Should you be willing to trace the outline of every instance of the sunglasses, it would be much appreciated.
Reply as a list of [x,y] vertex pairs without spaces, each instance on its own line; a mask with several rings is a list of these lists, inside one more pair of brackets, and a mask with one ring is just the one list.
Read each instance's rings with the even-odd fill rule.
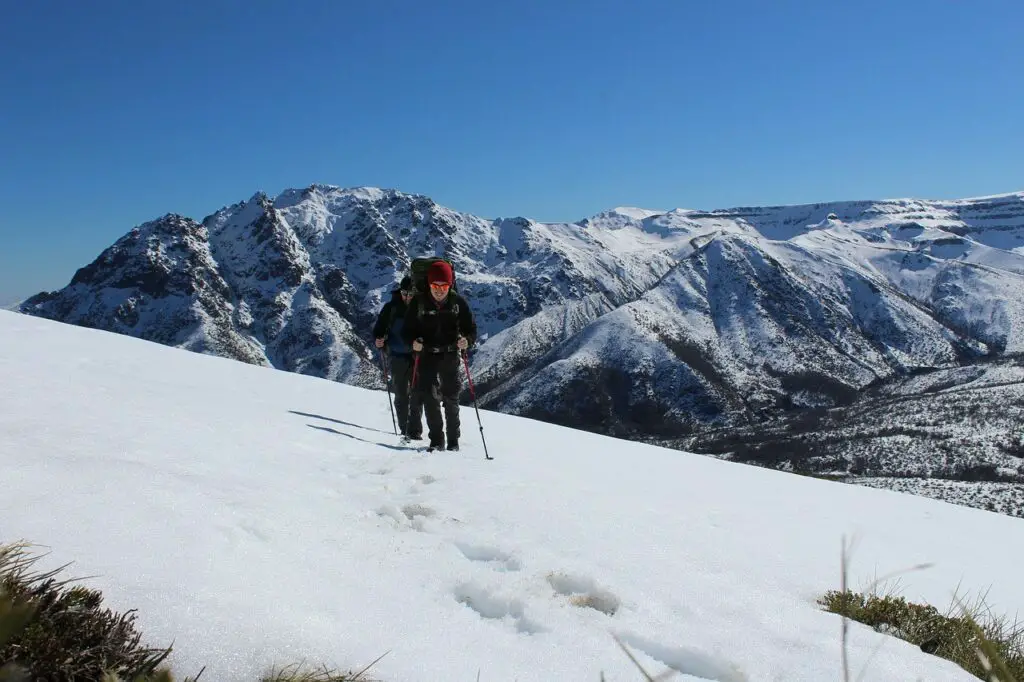
[[438,291],[447,291],[451,286],[447,283],[435,282],[430,284],[431,289]]
[[408,290],[401,290],[400,293],[402,296],[407,297],[412,295],[412,291]]

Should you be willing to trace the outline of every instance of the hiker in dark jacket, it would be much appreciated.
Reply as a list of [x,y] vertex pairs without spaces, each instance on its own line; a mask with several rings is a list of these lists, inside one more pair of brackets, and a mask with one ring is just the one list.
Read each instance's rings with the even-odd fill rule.
[[[430,290],[417,295],[408,306],[402,335],[419,357],[417,377],[411,396],[413,407],[423,404],[431,448],[444,448],[447,435],[447,450],[459,450],[460,420],[458,399],[461,388],[460,364],[461,353],[475,343],[477,335],[476,324],[466,299],[450,289],[454,279],[450,265],[442,260],[430,264],[426,279]],[[440,397],[444,407],[444,421],[436,390],[430,390],[439,379]]]
[[392,291],[392,298],[382,308],[373,329],[376,348],[382,348],[387,345],[390,369],[395,397],[395,410],[400,434],[414,440],[422,439],[422,421],[423,407],[420,401],[410,406],[410,385],[413,361],[411,345],[403,338],[402,331],[408,304],[412,296],[412,279],[406,275],[401,281],[399,288]]

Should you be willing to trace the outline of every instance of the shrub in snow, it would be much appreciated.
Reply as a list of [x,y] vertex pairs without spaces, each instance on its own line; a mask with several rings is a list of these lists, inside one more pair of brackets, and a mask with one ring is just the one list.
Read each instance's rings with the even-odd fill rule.
[[1024,682],[1024,624],[993,617],[989,609],[980,603],[970,608],[962,605],[946,614],[940,613],[934,606],[912,603],[901,597],[869,595],[847,591],[831,590],[818,601],[828,610],[919,646],[924,651],[953,661],[972,674],[988,682]]
[[158,667],[170,653],[170,649],[152,649],[140,645],[141,635],[134,628],[134,613],[118,614],[102,607],[102,595],[97,591],[78,586],[68,587],[66,581],[58,581],[55,577],[62,569],[45,573],[33,572],[32,568],[40,557],[28,555],[26,543],[0,545],[0,667],[0,680],[43,679],[55,682],[66,680],[158,680]]

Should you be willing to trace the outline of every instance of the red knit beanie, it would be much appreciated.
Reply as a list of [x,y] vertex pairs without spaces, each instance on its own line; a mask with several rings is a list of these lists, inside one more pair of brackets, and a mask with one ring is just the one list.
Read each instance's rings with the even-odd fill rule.
[[427,280],[428,284],[439,282],[448,283],[450,286],[453,282],[453,273],[449,264],[444,261],[436,261],[430,265],[427,274]]

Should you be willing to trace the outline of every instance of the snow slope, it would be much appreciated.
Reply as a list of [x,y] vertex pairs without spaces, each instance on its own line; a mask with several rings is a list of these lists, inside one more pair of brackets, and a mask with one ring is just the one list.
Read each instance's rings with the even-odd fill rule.
[[[250,680],[271,664],[304,660],[351,669],[387,653],[371,672],[380,680],[554,680],[641,679],[610,636],[615,632],[650,670],[676,669],[688,680],[817,682],[840,677],[839,617],[819,611],[814,598],[839,584],[839,548],[843,534],[858,534],[849,581],[858,590],[883,574],[934,561],[934,567],[901,575],[902,594],[946,606],[955,587],[974,595],[983,589],[998,612],[1024,607],[1019,567],[1024,557],[1024,520],[908,495],[800,477],[487,412],[481,414],[493,462],[484,460],[474,411],[463,409],[463,452],[426,455],[402,446],[393,434],[385,393],[167,347],[126,336],[0,311],[0,481],[0,542],[24,538],[53,548],[47,566],[74,560],[73,575],[92,575],[113,609],[139,608],[139,626],[152,645],[176,644],[172,660],[178,672],[229,682]],[[866,681],[916,680],[969,682],[973,676],[904,642],[853,624],[851,666]],[[993,562],[992,543],[1005,551]]]

